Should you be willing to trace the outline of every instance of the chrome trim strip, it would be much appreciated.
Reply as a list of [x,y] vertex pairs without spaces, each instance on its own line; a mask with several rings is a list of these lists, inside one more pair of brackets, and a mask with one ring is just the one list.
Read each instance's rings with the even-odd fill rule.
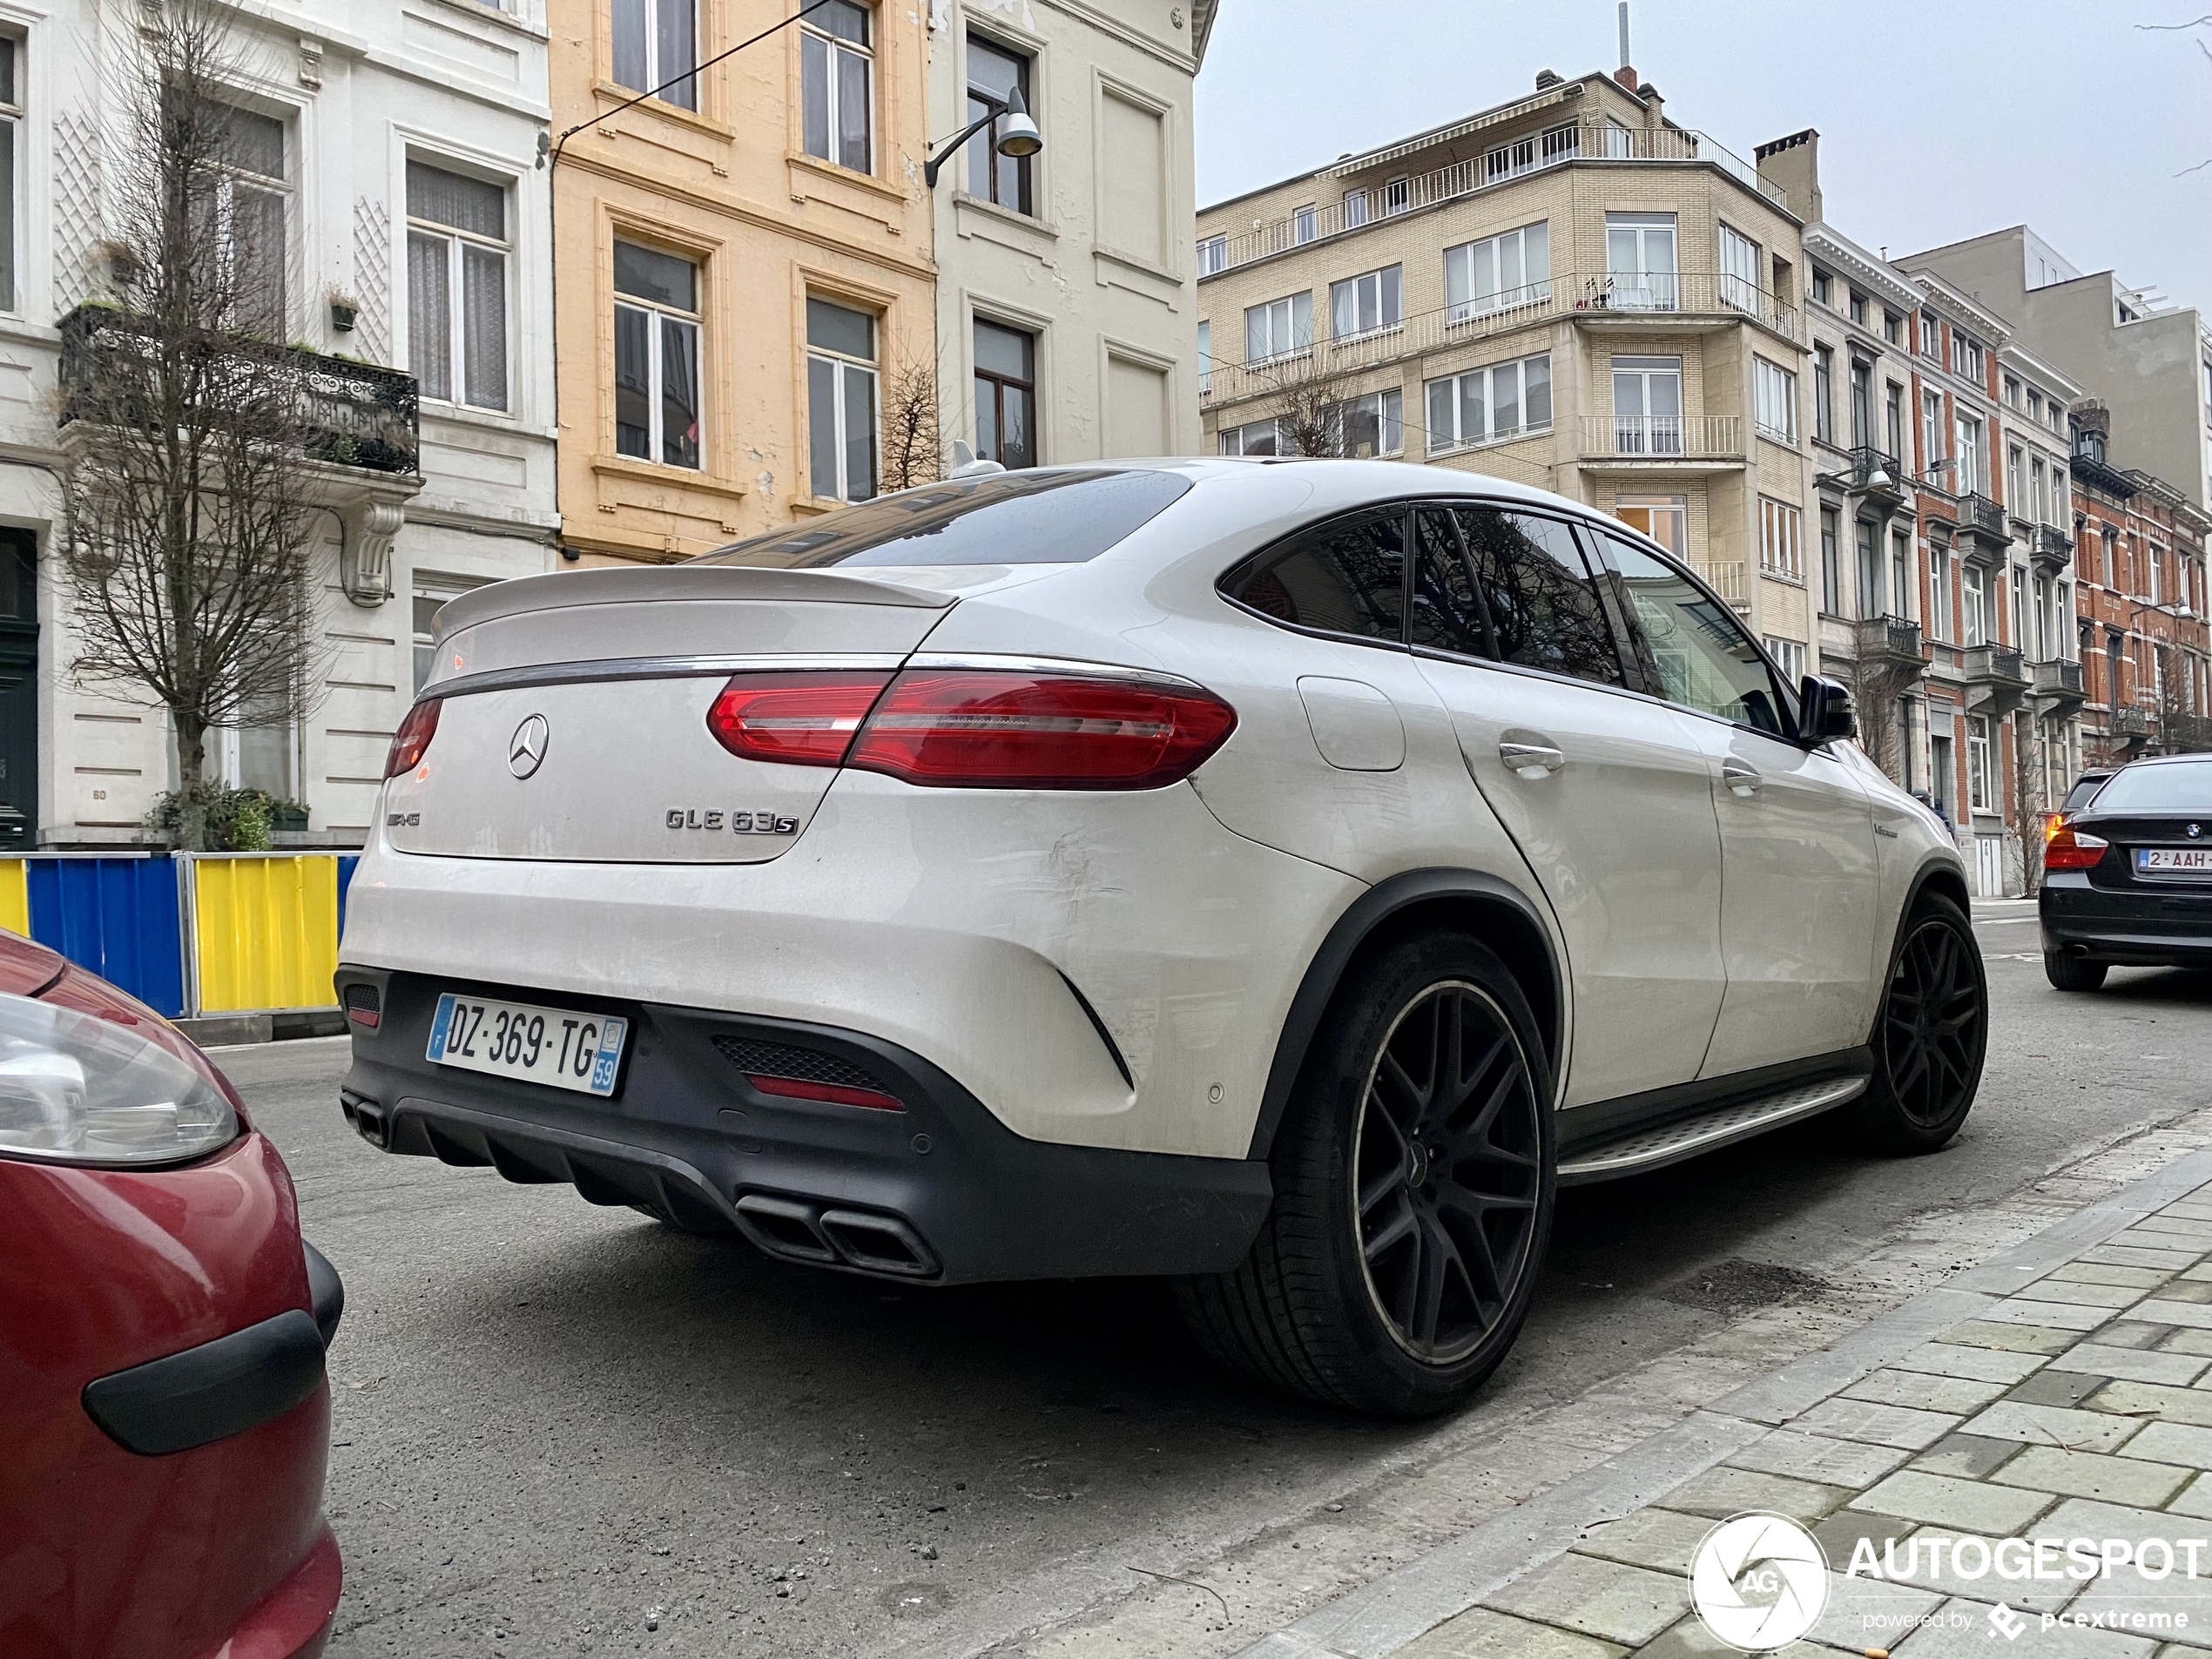
[[1204,690],[1197,681],[1164,671],[1081,660],[984,653],[917,653],[906,661],[905,666],[911,669],[1001,671],[1074,674],[1094,678],[1109,678]]
[[759,654],[749,655],[634,658],[537,664],[456,676],[428,683],[417,697],[448,697],[541,685],[622,680],[724,676],[744,671],[896,671],[907,658],[897,653]]

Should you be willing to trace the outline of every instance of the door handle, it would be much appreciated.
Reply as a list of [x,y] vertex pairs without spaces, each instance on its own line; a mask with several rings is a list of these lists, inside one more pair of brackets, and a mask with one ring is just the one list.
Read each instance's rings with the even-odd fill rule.
[[1523,779],[1534,780],[1548,777],[1566,765],[1566,757],[1560,748],[1534,733],[1527,733],[1521,739],[1508,738],[1501,740],[1498,746],[1499,758],[1508,768]]
[[1740,798],[1750,799],[1764,784],[1763,775],[1755,768],[1743,762],[1731,759],[1723,761],[1721,771],[1723,783],[1735,794]]

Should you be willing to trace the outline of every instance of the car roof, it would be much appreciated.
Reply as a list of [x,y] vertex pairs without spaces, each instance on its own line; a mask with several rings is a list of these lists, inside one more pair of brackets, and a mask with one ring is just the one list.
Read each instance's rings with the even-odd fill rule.
[[1489,475],[1403,461],[1297,457],[1186,456],[1122,459],[1040,469],[1053,470],[1150,469],[1181,473],[1194,479],[1248,477],[1255,468],[1326,488],[1329,496],[1364,496],[1377,501],[1453,496],[1516,502],[1555,509],[1568,509],[1582,517],[1602,519],[1605,516],[1586,503],[1552,491]]
[[2202,764],[2212,763],[2212,754],[2199,752],[2186,752],[2174,754],[2141,757],[2128,763],[2120,770],[2179,764]]

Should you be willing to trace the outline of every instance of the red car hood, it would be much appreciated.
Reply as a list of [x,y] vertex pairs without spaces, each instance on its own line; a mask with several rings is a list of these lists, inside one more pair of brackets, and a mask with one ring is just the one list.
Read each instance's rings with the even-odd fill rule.
[[20,935],[0,931],[0,994],[34,996],[52,984],[67,966],[65,960],[57,953]]

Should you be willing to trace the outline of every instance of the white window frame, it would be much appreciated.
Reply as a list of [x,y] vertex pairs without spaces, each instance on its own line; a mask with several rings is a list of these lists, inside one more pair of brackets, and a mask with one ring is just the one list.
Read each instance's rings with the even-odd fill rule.
[[[1332,446],[1337,455],[1355,458],[1383,458],[1402,455],[1404,449],[1403,391],[1393,388],[1348,397],[1332,406],[1328,412]],[[1376,426],[1378,446],[1368,457],[1352,457],[1346,436],[1346,417],[1354,410],[1371,404]]]
[[[835,460],[834,488],[827,498],[847,502],[873,499],[880,491],[881,482],[881,396],[880,363],[875,358],[863,358],[814,343],[810,337],[806,346],[809,371],[809,443],[819,439],[812,426],[819,414],[813,398],[812,375],[813,365],[819,362],[832,369],[830,379]],[[852,413],[848,406],[851,377],[857,373],[869,386],[869,451],[873,475],[867,481],[867,493],[856,496],[850,471],[849,440]],[[883,320],[843,300],[822,295],[808,295],[846,311],[871,317],[873,337],[880,352]],[[813,475],[813,459],[810,453],[808,489],[817,499],[825,499]]]
[[[448,318],[448,385],[452,395],[441,399],[424,390],[422,396],[456,407],[502,414],[511,413],[514,402],[515,355],[513,349],[514,308],[512,224],[515,205],[511,182],[475,179],[444,164],[442,157],[409,156],[409,162],[499,189],[502,199],[502,222],[510,229],[508,239],[493,239],[469,230],[408,213],[406,232],[409,239],[442,240],[446,245],[446,300]],[[470,399],[467,372],[469,327],[465,302],[465,249],[498,255],[502,284],[501,402],[482,404]],[[422,370],[415,365],[416,341],[409,338],[409,361],[420,386]]]
[[1387,332],[1403,326],[1403,267],[1394,264],[1330,284],[1330,314],[1332,341],[1345,341]]
[[1985,455],[1986,423],[1977,415],[1961,411],[1956,413],[1955,454],[1959,463],[1953,469],[1953,487],[1955,494],[1986,494]]
[[[1681,455],[1684,451],[1683,362],[1680,355],[1616,355],[1610,360],[1609,367],[1613,399],[1614,452],[1625,455]],[[1654,410],[1654,388],[1672,383],[1672,410]],[[1623,379],[1635,381],[1640,410],[1623,409]]]
[[1794,448],[1797,443],[1796,374],[1755,354],[1753,361],[1755,389],[1755,429],[1761,437]]
[[1952,555],[1948,550],[1931,544],[1928,550],[1929,637],[1949,643],[1952,635],[1949,575]]
[[[880,22],[874,7],[862,0],[846,0],[866,17],[869,38],[865,45],[819,27],[813,17],[800,17],[802,57],[810,43],[823,53],[827,145],[833,152],[840,147],[840,117],[845,96],[841,64],[848,58],[860,64],[864,84],[866,164],[857,167],[834,155],[806,154],[828,164],[873,177],[877,138],[874,104],[876,73],[874,38]],[[806,78],[802,68],[801,145],[805,146],[807,121],[805,105]]]
[[1218,233],[1198,240],[1197,246],[1197,274],[1202,277],[1218,273],[1227,267],[1226,250],[1227,238],[1225,234]]
[[1760,567],[1763,575],[1799,583],[1804,581],[1803,556],[1803,512],[1798,507],[1763,496],[1759,497],[1761,536]]
[[0,30],[0,43],[7,54],[9,72],[0,88],[0,129],[5,132],[9,145],[3,175],[0,175],[0,191],[5,191],[7,243],[0,251],[5,259],[5,284],[0,284],[0,312],[20,315],[24,310],[22,256],[25,243],[24,226],[27,212],[27,171],[25,150],[28,137],[26,80],[29,72],[27,37]]
[[[1217,452],[1222,455],[1238,456],[1246,455],[1280,455],[1293,453],[1286,442],[1282,421],[1271,419],[1220,429],[1217,433]],[[1250,435],[1263,430],[1269,434],[1266,449],[1249,449]]]
[[1968,779],[1968,811],[1987,813],[1994,810],[1991,805],[1993,782],[1990,723],[1986,716],[1969,714],[1966,718],[1966,759]]
[[[1608,212],[1605,223],[1608,304],[1611,308],[1670,312],[1679,307],[1680,242],[1677,216],[1669,212]],[[1669,252],[1662,270],[1655,251],[1662,235]],[[1633,261],[1622,263],[1623,246],[1633,251]],[[1616,241],[1618,238],[1629,239],[1625,245]]]
[[[647,318],[647,455],[626,457],[685,471],[704,471],[706,454],[704,330],[703,314],[665,306],[650,298],[615,291],[614,309],[617,317],[626,309]],[[671,328],[690,330],[693,342],[692,359],[700,380],[695,392],[699,430],[697,458],[691,465],[666,460],[664,384],[665,364],[664,331]],[[701,260],[638,242],[636,246],[685,260],[694,269],[695,298],[703,301],[705,271]]]
[[1293,234],[1293,246],[1300,246],[1316,240],[1318,234],[1318,207],[1312,203],[1295,208],[1292,217]]
[[1485,184],[1519,176],[1536,169],[1537,163],[1537,138],[1530,134],[1490,150],[1483,158],[1484,180]]
[[1963,562],[1960,575],[1960,613],[1959,644],[1970,649],[1989,643],[1989,613],[1986,577],[1983,567],[1970,560]]
[[[691,65],[680,84],[655,91],[672,77],[669,67],[659,63],[658,10],[672,0],[631,0],[636,8],[643,26],[643,85],[631,87],[617,78],[615,84],[636,94],[653,93],[657,101],[696,111],[698,101],[699,9],[696,0],[673,0],[676,4],[687,6],[691,13]],[[622,48],[618,41],[614,44],[617,62]]]
[[[1312,296],[1311,291],[1304,291],[1246,308],[1246,364],[1252,365],[1279,361],[1310,351],[1312,342]],[[1256,336],[1252,325],[1255,316],[1264,320],[1264,331]],[[1256,341],[1264,347],[1258,351],[1252,349]]]
[[1943,417],[1943,400],[1940,392],[1924,388],[1921,412],[1922,420],[1923,475],[1933,479],[1943,472],[1942,462],[1948,457],[1943,443],[1946,426]]
[[1767,635],[1764,642],[1768,653],[1789,685],[1795,688],[1804,677],[1807,652],[1805,645],[1800,642]]
[[[1477,316],[1549,300],[1551,293],[1548,220],[1539,220],[1499,234],[1450,247],[1444,251],[1447,325],[1464,322]],[[1487,263],[1493,287],[1489,294],[1480,292],[1480,278]],[[1509,287],[1504,280],[1510,271],[1519,273],[1520,282]]]
[[1197,325],[1198,370],[1198,388],[1202,396],[1210,395],[1211,389],[1212,363],[1210,320],[1201,320]]
[[[1550,431],[1554,418],[1549,352],[1544,352],[1428,381],[1424,385],[1424,407],[1427,420],[1427,448],[1430,455],[1514,441]],[[1514,372],[1515,407],[1521,414],[1518,425],[1501,433],[1496,428],[1494,388],[1497,375],[1509,370]],[[1484,432],[1471,435],[1460,430],[1463,408],[1462,383],[1480,378]],[[1535,383],[1542,385],[1545,415],[1541,425],[1527,419],[1528,392]],[[1448,419],[1440,425],[1437,400],[1440,391],[1448,398]]]
[[1724,306],[1757,315],[1760,313],[1761,248],[1757,241],[1724,222],[1718,223],[1718,268],[1721,273],[1721,302]]

